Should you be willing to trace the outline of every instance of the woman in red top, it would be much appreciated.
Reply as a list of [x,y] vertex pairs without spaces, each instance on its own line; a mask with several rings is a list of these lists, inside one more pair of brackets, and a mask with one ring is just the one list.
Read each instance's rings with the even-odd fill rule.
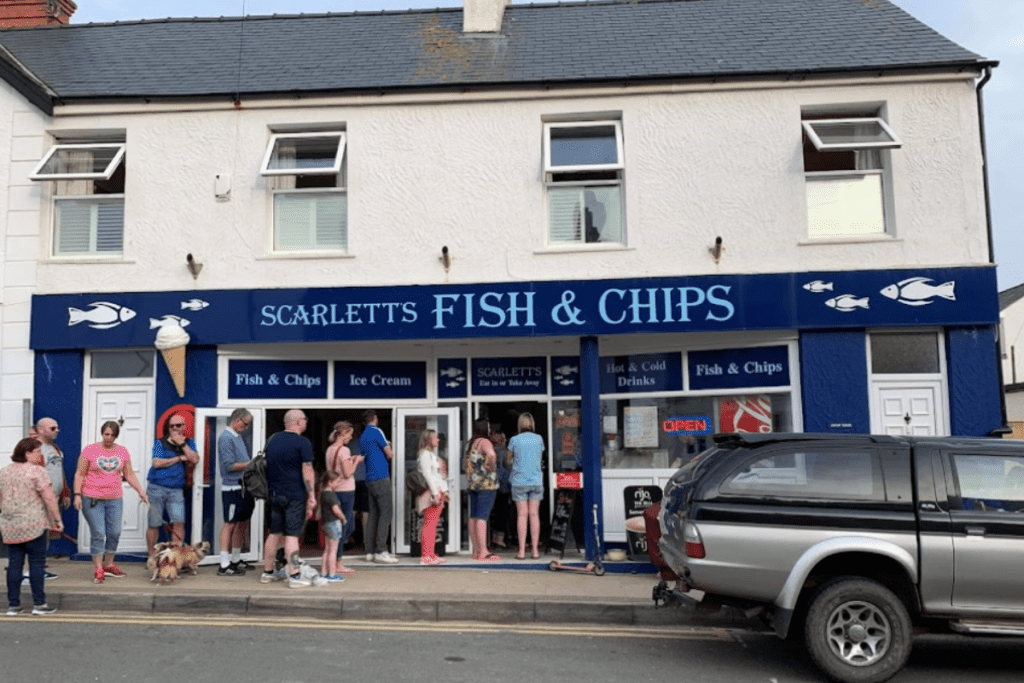
[[132,468],[130,455],[124,447],[114,443],[119,435],[119,424],[114,421],[107,421],[101,427],[102,442],[89,445],[82,451],[74,478],[74,507],[82,512],[90,528],[90,550],[95,568],[94,583],[103,583],[106,574],[118,578],[127,576],[114,562],[122,524],[123,498],[122,479],[137,491],[142,501],[148,504],[148,498]]

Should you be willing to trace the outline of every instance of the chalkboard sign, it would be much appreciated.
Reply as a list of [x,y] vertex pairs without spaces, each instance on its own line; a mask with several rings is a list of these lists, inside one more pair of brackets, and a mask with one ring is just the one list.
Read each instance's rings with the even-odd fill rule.
[[573,518],[573,512],[577,491],[556,489],[556,496],[548,544],[548,552],[555,550],[564,555],[567,538]]
[[[630,486],[624,488],[624,507],[625,511],[628,547],[628,554],[632,560],[648,560],[646,534],[638,531],[634,531],[629,521],[634,518],[642,519],[644,511],[648,508],[662,500],[662,491],[660,486]],[[643,528],[642,524],[636,523],[636,528]]]

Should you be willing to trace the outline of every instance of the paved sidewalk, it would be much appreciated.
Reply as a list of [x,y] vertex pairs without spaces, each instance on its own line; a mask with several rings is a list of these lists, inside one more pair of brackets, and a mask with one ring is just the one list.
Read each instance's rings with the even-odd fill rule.
[[[682,608],[655,608],[650,593],[659,580],[648,565],[606,564],[609,570],[604,576],[572,571],[548,571],[551,556],[535,561],[476,562],[467,557],[449,556],[447,564],[435,567],[420,566],[414,558],[402,557],[399,565],[385,566],[346,557],[345,565],[356,570],[345,582],[292,590],[283,582],[260,584],[260,569],[239,577],[218,577],[216,563],[202,566],[197,575],[184,575],[168,586],[152,583],[143,563],[121,563],[127,578],[108,577],[102,585],[93,584],[91,562],[49,558],[48,569],[59,577],[46,582],[47,602],[62,612],[97,612],[131,614],[189,613],[200,615],[274,616],[435,621],[475,621],[497,623],[586,623],[632,625],[684,625],[750,628],[755,624],[732,613],[705,614]],[[24,585],[22,604],[32,603],[28,586]],[[306,560],[316,568],[320,562],[308,556]],[[631,567],[646,573],[628,573]]]

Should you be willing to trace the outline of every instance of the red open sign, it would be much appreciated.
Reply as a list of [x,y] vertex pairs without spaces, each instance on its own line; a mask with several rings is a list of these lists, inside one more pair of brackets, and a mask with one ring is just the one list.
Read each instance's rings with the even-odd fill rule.
[[666,419],[662,423],[662,429],[665,434],[686,435],[710,434],[711,430],[711,422],[710,418],[701,416],[689,416],[685,417],[674,417]]

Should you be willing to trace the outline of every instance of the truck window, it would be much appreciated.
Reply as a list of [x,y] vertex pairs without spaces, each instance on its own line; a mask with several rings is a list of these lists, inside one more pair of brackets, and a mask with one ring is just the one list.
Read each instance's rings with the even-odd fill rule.
[[749,460],[732,473],[723,483],[720,489],[722,493],[763,496],[855,500],[881,500],[885,495],[878,458],[876,452],[862,449],[852,450],[803,448],[799,451],[787,451]]
[[1024,509],[1024,458],[998,455],[953,454],[952,458],[955,474],[961,497],[961,509],[1004,512],[1014,512]]

